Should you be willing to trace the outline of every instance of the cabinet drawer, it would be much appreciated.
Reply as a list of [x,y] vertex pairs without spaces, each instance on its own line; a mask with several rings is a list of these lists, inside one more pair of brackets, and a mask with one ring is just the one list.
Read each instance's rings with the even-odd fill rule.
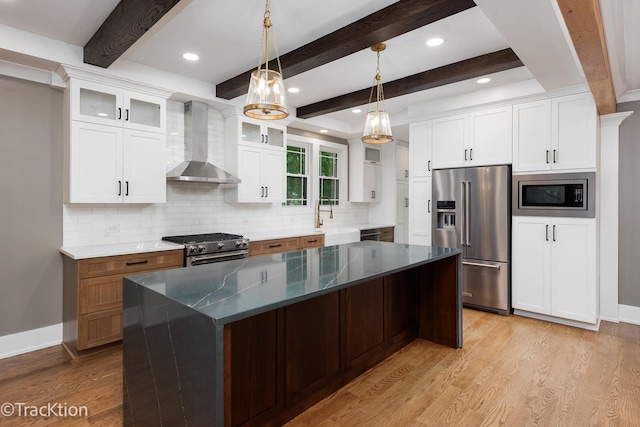
[[299,249],[299,237],[294,238],[280,239],[267,240],[255,242],[250,242],[249,256],[273,253],[278,253],[295,250]]
[[85,314],[109,309],[122,307],[122,280],[125,275],[114,275],[80,280],[79,295],[79,314]]
[[183,267],[183,249],[176,250],[130,255],[115,256],[87,259],[79,261],[79,278],[90,278],[118,274],[125,275],[145,271],[157,270],[172,267]]
[[122,339],[122,308],[114,308],[116,309],[107,310],[94,313],[80,315],[78,321],[78,334],[77,349],[82,350],[108,343]]
[[394,242],[394,227],[388,227],[386,228],[381,228],[380,231],[380,241],[389,242]]
[[324,234],[319,234],[317,235],[312,235],[299,237],[299,248],[302,249],[312,248],[319,247],[324,247]]

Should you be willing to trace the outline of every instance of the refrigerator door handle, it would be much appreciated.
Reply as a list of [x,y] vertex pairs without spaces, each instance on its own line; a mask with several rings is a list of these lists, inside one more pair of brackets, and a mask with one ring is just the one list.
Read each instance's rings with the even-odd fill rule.
[[466,186],[467,186],[465,194],[465,217],[466,239],[466,246],[469,247],[471,246],[470,237],[470,199],[471,185],[471,181],[466,181]]
[[501,269],[501,265],[499,264],[489,264],[477,263],[473,262],[463,261],[462,264],[465,265],[471,266],[482,267],[491,268],[500,270]]
[[464,247],[465,245],[464,233],[465,229],[465,215],[466,209],[464,201],[465,201],[465,180],[460,181],[461,187],[461,191],[460,200],[462,205],[460,210],[461,214],[460,229],[460,246]]

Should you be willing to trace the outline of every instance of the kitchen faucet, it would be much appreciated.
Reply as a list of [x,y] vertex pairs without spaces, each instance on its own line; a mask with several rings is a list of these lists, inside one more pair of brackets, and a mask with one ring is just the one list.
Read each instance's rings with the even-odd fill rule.
[[330,204],[329,205],[330,209],[329,211],[320,209],[321,204],[321,200],[324,199],[328,200],[331,204],[331,200],[329,197],[325,196],[321,196],[317,203],[316,222],[316,227],[314,228],[319,228],[323,225],[323,221],[320,217],[320,212],[330,212],[330,217],[328,218],[333,219],[332,205]]

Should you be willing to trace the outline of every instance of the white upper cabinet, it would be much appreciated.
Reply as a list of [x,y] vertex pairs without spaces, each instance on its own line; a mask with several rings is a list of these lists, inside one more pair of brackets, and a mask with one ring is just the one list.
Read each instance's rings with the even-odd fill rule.
[[286,126],[275,123],[262,123],[257,120],[236,115],[225,118],[225,170],[239,178],[241,182],[235,186],[225,189],[225,201],[233,203],[284,203],[285,192],[286,160]]
[[513,124],[514,172],[558,170],[595,169],[596,165],[597,115],[597,110],[590,94],[586,93],[514,105]]
[[409,148],[403,145],[396,144],[395,150],[396,154],[396,180],[406,181],[409,177]]
[[166,133],[166,99],[144,93],[77,79],[70,79],[71,113],[71,119],[75,120],[139,130]]
[[512,108],[510,106],[484,110],[469,113],[469,158],[468,165],[472,166],[506,164],[512,164]]
[[349,202],[380,202],[382,199],[382,168],[381,163],[382,153],[380,148],[362,142],[358,140],[349,142]]
[[468,114],[451,116],[435,119],[433,121],[433,167],[439,169],[466,166],[469,157],[468,140]]
[[455,167],[503,164],[512,164],[512,113],[511,106],[490,109],[474,111],[468,114],[463,114],[435,119],[433,121],[433,156],[434,168],[440,169]]
[[409,173],[410,177],[426,177],[431,176],[433,164],[432,141],[432,136],[433,122],[430,120],[425,122],[413,123],[410,127],[410,143],[409,148],[410,152],[409,157]]

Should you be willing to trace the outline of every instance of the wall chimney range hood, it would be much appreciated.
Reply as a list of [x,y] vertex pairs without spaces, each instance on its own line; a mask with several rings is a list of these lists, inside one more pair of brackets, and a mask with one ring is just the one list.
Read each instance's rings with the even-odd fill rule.
[[240,180],[222,169],[212,164],[207,162],[208,154],[208,104],[194,101],[191,101],[184,104],[185,142],[185,161],[177,166],[167,174],[167,181],[202,182],[216,184],[235,184],[240,183]]

